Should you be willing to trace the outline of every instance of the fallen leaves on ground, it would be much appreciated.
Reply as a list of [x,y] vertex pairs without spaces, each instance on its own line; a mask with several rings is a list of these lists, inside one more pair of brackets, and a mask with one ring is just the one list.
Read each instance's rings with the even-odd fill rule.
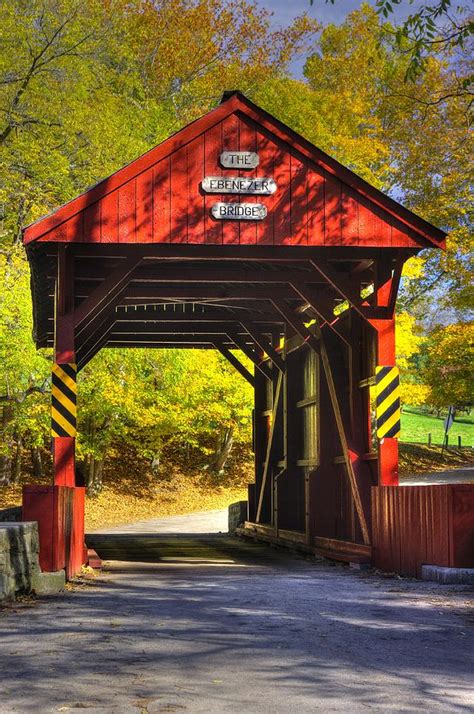
[[[160,517],[226,508],[232,502],[247,499],[246,483],[252,481],[252,461],[248,458],[242,458],[237,466],[228,472],[224,480],[213,479],[205,471],[187,468],[182,464],[164,464],[158,475],[150,474],[143,463],[127,458],[123,454],[109,461],[104,472],[103,489],[98,496],[86,499],[86,530],[93,530],[109,526],[125,524]],[[400,443],[400,476],[428,473],[472,465],[472,450],[468,448],[443,450],[439,447],[417,444]],[[0,489],[0,509],[20,505],[23,481],[21,483]],[[25,474],[24,483],[33,482],[32,476]]]

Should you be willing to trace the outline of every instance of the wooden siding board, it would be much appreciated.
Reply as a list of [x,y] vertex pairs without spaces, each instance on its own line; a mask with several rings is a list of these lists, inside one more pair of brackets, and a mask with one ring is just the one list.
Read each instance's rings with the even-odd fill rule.
[[152,202],[153,218],[153,242],[159,243],[166,242],[171,242],[171,200],[170,196],[171,190],[171,182],[170,178],[171,164],[170,156],[159,162],[153,169],[153,198]]
[[325,172],[324,176],[325,180],[325,201],[324,205],[325,211],[325,236],[324,245],[341,245],[342,239],[341,226],[341,183],[331,175]]
[[[276,157],[278,151],[278,147],[272,139],[270,134],[260,130],[260,127],[256,135],[257,150],[260,160],[258,170],[260,176],[276,179],[275,174]],[[273,245],[275,229],[274,225],[275,217],[275,208],[279,199],[280,188],[277,182],[277,190],[273,195],[262,197],[262,202],[266,205],[268,213],[264,220],[257,222],[257,243],[263,245]]]
[[[118,239],[120,243],[132,243],[136,241],[136,180],[133,180],[120,187],[118,199]],[[104,210],[102,210],[102,223],[104,223]]]
[[342,185],[341,196],[341,240],[344,245],[357,245],[359,240],[359,205],[353,192],[349,187]]
[[323,245],[325,233],[325,212],[324,208],[325,198],[325,186],[324,177],[321,173],[310,167],[307,167],[307,188],[308,194],[307,201],[308,223],[308,245]]
[[474,567],[474,485],[460,484],[453,487],[452,492],[452,522],[453,544],[452,562],[455,567],[461,567],[465,568]]
[[[257,149],[257,140],[254,122],[250,122],[244,118],[240,117],[239,136],[239,143],[240,151],[248,151],[255,152]],[[257,243],[257,221],[240,221],[240,244],[244,244],[249,245]],[[250,195],[251,196],[239,197],[244,201],[250,203],[260,203],[262,197]],[[252,172],[244,171],[240,171],[238,176],[260,175],[258,168]],[[226,231],[227,225],[223,230]]]
[[307,245],[308,241],[307,224],[308,212],[307,208],[308,192],[307,179],[308,173],[307,166],[292,153],[290,153],[291,191],[290,201],[291,231],[291,243],[297,245]]
[[171,179],[170,185],[171,207],[170,211],[171,215],[171,242],[176,243],[186,243],[188,239],[187,180],[187,147],[185,145],[171,155],[171,169],[170,173]]
[[410,487],[372,487],[374,565],[388,572],[397,572],[405,576],[420,577],[423,563],[447,567],[474,567],[474,484],[451,484]]
[[[220,176],[223,172],[219,162],[219,158],[222,148],[222,122],[207,130],[205,134],[205,158],[204,175],[215,175]],[[221,201],[223,197],[217,194],[213,195],[206,194],[204,202],[205,208],[205,242],[209,244],[221,244],[223,240],[223,222],[219,220],[214,219],[211,213],[212,205],[216,202]]]
[[204,228],[204,195],[201,187],[201,183],[204,173],[204,136],[202,135],[187,145],[187,191],[188,201],[187,205],[188,221],[188,243],[203,243],[205,239]]
[[74,216],[66,222],[67,228],[67,242],[84,242],[84,213],[80,212]]
[[101,219],[100,223],[101,229],[101,243],[117,243],[119,238],[118,227],[118,207],[119,191],[113,191],[113,192],[104,197],[101,202]]
[[153,240],[153,170],[149,169],[137,177],[136,190],[136,220],[137,242],[142,243],[151,243]]
[[[240,125],[239,118],[234,114],[226,118],[222,123],[222,151],[238,151],[240,146]],[[236,220],[222,221],[223,244],[238,244],[240,241],[240,236],[241,222]],[[226,195],[221,198],[226,202],[239,201],[240,197],[236,196]],[[234,169],[223,169],[222,173],[226,175],[241,175]],[[241,200],[247,200],[246,197]]]
[[101,203],[98,202],[86,208],[84,212],[84,241],[90,243],[100,243],[101,223]]
[[275,146],[274,178],[278,187],[277,198],[273,208],[274,218],[274,244],[291,244],[291,170],[290,155],[286,147],[279,141]]

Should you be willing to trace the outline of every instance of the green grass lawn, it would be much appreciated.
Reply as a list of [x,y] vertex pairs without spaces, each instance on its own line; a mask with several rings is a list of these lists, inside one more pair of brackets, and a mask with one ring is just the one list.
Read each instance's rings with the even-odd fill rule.
[[[412,443],[422,443],[426,444],[428,441],[428,434],[431,433],[432,443],[441,445],[443,442],[445,413],[439,419],[436,416],[423,413],[409,406],[404,406],[401,418],[401,441]],[[458,436],[461,436],[462,446],[470,447],[474,447],[474,420],[473,415],[460,414],[452,425],[448,434],[449,438],[449,445],[458,446]]]

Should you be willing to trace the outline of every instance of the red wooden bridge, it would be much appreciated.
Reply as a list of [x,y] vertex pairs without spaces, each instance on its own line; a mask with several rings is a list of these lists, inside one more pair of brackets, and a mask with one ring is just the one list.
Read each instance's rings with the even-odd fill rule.
[[[190,348],[218,349],[255,388],[254,434],[255,482],[249,488],[247,532],[273,541],[288,542],[341,559],[374,559],[376,564],[402,571],[401,549],[411,548],[410,573],[415,574],[428,555],[413,541],[399,538],[408,514],[398,483],[399,400],[394,337],[394,309],[403,263],[424,248],[444,248],[445,234],[376,189],[237,92],[229,92],[218,107],[83,194],[24,229],[24,242],[31,268],[36,346],[54,346],[52,426],[55,476],[52,488],[26,487],[23,517],[40,521],[44,568],[66,567],[72,576],[83,562],[84,493],[75,478],[76,375],[102,347]],[[426,487],[419,506],[411,498],[409,523],[417,522],[425,535],[432,526],[451,547],[430,550],[429,559],[441,565],[472,565],[472,488],[465,491],[456,507],[437,497],[442,487]],[[377,424],[371,414],[370,387],[375,384],[377,394]],[[241,350],[255,366],[252,374],[239,360],[234,350]],[[449,535],[460,528],[469,535],[461,539]]]

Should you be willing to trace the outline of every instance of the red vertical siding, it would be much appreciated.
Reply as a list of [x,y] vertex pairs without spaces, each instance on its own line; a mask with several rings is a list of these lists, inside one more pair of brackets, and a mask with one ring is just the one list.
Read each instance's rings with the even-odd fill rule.
[[188,217],[187,192],[186,188],[187,184],[187,147],[184,146],[171,155],[171,184],[170,188],[171,204],[171,241],[174,243],[186,243],[188,239]]
[[171,242],[171,201],[170,197],[171,185],[170,173],[171,163],[169,156],[158,163],[153,169],[153,199],[152,203],[153,219],[152,223],[153,227],[153,240],[158,243],[167,242]]
[[136,184],[136,220],[137,242],[150,243],[153,241],[153,170],[149,169],[138,176]]
[[66,222],[67,230],[67,238],[68,242],[82,242],[84,239],[84,212],[80,212],[72,217]]
[[203,243],[205,239],[204,230],[204,198],[201,187],[201,182],[203,177],[204,163],[204,136],[202,135],[187,145],[187,206],[186,208],[188,216],[188,243]]
[[310,167],[307,170],[307,186],[308,198],[307,202],[308,220],[308,244],[313,245],[323,245],[325,232],[325,213],[324,209],[325,195],[325,188],[324,177],[321,173]]
[[118,227],[118,208],[119,191],[113,191],[101,201],[101,207],[102,216],[101,225],[101,242],[106,243],[117,243],[119,238]]
[[[223,172],[220,164],[219,159],[223,144],[223,137],[222,122],[207,130],[205,134],[205,157],[204,176],[215,175],[220,176]],[[218,195],[211,195],[207,194],[204,201],[205,209],[205,242],[209,244],[221,244],[223,239],[222,230],[223,226],[221,221],[214,219],[211,214],[211,207],[216,202],[222,200],[222,196]]]
[[307,230],[308,216],[307,204],[308,198],[308,192],[307,179],[308,173],[305,164],[292,153],[290,159],[291,183],[291,244],[304,245],[308,243],[308,234]]
[[[275,179],[275,168],[277,159],[278,147],[266,132],[258,131],[256,136],[257,144],[257,150],[260,160],[258,170],[258,175],[264,177]],[[264,245],[273,244],[274,240],[275,226],[275,208],[279,200],[279,189],[275,193],[265,198],[264,201],[268,212],[267,216],[264,220],[257,222],[257,242]]]
[[348,244],[357,245],[359,237],[359,205],[353,191],[347,187],[342,187],[341,198],[341,234],[342,244]]
[[325,245],[341,245],[342,236],[341,231],[342,213],[341,188],[341,183],[326,172],[325,175],[325,237],[324,241]]
[[453,484],[412,487],[372,487],[372,520],[374,564],[384,571],[395,572],[408,576],[420,577],[422,564],[428,564],[449,567],[474,567],[474,484]]
[[[250,151],[254,152],[257,148],[256,133],[253,123],[249,123],[244,119],[240,119],[240,151]],[[240,227],[240,244],[256,244],[257,240],[257,221],[239,221]],[[250,203],[264,202],[261,196],[250,196],[239,197],[239,201],[244,201]],[[261,175],[257,167],[257,170],[239,172],[239,176]],[[226,232],[229,222],[225,222],[224,233]]]
[[[79,212],[51,229],[42,239],[59,242],[87,241],[108,243],[159,242],[226,244],[351,245],[382,247],[403,247],[416,244],[416,234],[399,220],[376,205],[327,170],[320,167],[292,145],[245,113],[237,112],[228,115],[196,136],[190,135],[181,146],[177,140],[170,146],[170,154],[147,166],[143,156],[138,161],[140,171],[117,186],[116,175],[110,179],[111,191],[107,194],[107,183],[103,185],[105,193],[89,206],[84,202]],[[270,196],[226,194],[204,194],[200,183],[206,175],[240,175],[274,178],[278,190]],[[214,220],[210,210],[217,201],[263,203],[267,208],[267,217],[261,221]],[[220,164],[220,153],[225,150],[258,151],[259,167],[249,171],[223,168]]]
[[274,228],[273,243],[278,244],[287,244],[291,243],[291,170],[290,155],[287,148],[282,143],[278,142],[275,147],[274,176],[277,186],[276,199],[273,210],[274,214]]
[[97,202],[87,207],[84,211],[84,241],[93,243],[100,242],[101,220],[101,202]]
[[[237,115],[231,115],[222,122],[222,151],[234,151],[239,150],[240,142],[239,133],[240,123]],[[223,244],[238,244],[240,240],[240,221],[229,221],[222,223],[223,239]],[[221,197],[214,197],[214,200],[233,201],[240,200],[235,196],[224,195]],[[222,174],[236,174],[237,172],[231,169],[223,169]]]

